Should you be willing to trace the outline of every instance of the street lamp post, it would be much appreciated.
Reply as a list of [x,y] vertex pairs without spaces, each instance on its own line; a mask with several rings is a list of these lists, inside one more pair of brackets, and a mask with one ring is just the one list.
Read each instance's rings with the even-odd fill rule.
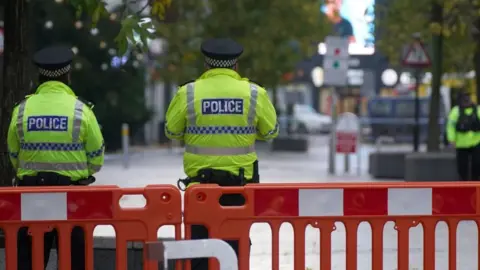
[[[421,68],[416,67],[414,72],[415,82],[415,89],[414,112],[414,117],[413,140],[413,148],[414,152],[418,152],[419,150],[420,138],[420,123],[419,125],[420,117],[420,107],[419,92],[419,88],[421,76]],[[411,36],[414,40],[414,42],[420,43],[421,41],[421,37],[420,33],[415,33]]]

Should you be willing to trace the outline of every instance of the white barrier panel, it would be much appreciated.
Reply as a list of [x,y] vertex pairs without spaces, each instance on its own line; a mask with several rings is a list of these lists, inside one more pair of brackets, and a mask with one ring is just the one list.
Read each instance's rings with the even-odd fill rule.
[[168,270],[168,260],[202,258],[216,258],[218,261],[220,266],[220,270],[238,270],[238,259],[234,250],[227,242],[219,239],[206,239],[202,240],[187,240],[171,241],[147,243],[147,258],[164,262],[164,269]]

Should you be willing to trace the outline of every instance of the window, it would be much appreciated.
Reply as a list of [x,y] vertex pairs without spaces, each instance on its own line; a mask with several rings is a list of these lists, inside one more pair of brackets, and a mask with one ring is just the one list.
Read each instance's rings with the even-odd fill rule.
[[[414,117],[415,115],[415,101],[413,100],[399,100],[395,105],[395,116],[398,117],[407,118]],[[420,110],[422,109],[420,106]]]
[[[421,102],[420,112],[420,116],[423,117],[428,117],[429,113],[429,101],[425,101]],[[442,111],[442,109],[439,110]]]
[[[430,113],[430,105],[428,100],[423,100],[425,101],[421,101],[421,105],[420,114],[421,117],[428,117]],[[439,110],[439,117],[445,117],[445,107],[444,103],[442,99],[440,99]]]
[[392,103],[391,101],[383,100],[373,100],[369,102],[368,107],[368,113],[370,117],[391,117],[392,111]]

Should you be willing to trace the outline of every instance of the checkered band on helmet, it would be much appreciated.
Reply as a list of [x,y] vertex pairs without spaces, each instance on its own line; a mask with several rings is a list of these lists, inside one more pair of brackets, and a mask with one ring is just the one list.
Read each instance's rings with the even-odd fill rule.
[[44,76],[52,78],[58,77],[65,74],[69,72],[71,68],[71,66],[70,64],[62,68],[55,70],[46,70],[48,69],[39,68],[39,73]]
[[227,68],[231,67],[235,65],[237,61],[237,59],[222,60],[214,59],[207,57],[205,57],[205,61],[209,66],[221,68]]

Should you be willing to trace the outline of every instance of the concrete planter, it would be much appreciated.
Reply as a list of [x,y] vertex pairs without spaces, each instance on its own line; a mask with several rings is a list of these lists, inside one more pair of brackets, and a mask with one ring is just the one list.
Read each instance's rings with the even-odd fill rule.
[[373,178],[378,179],[403,179],[405,171],[405,160],[406,152],[374,152],[369,155],[369,173]]
[[295,138],[285,137],[283,138],[277,138],[272,141],[271,148],[272,151],[280,151],[295,152],[299,152],[303,153],[308,151],[308,139],[306,138]]
[[459,177],[456,168],[456,158],[454,152],[435,152],[433,153],[411,153],[406,156],[405,171],[405,180],[408,181],[458,181]]
[[[115,237],[94,237],[94,269],[103,270],[116,270],[115,259],[116,257],[115,242]],[[127,270],[143,270],[143,245],[140,243],[130,243],[127,247]],[[6,269],[5,262],[5,251],[4,238],[2,234],[0,238],[0,269]],[[56,249],[51,251],[49,264],[48,265],[47,270],[53,270],[57,269],[57,254]],[[169,261],[169,270],[175,270],[175,261]],[[163,239],[158,239],[163,241],[174,240],[171,238],[165,238]],[[159,264],[158,269],[163,269],[163,263]]]

